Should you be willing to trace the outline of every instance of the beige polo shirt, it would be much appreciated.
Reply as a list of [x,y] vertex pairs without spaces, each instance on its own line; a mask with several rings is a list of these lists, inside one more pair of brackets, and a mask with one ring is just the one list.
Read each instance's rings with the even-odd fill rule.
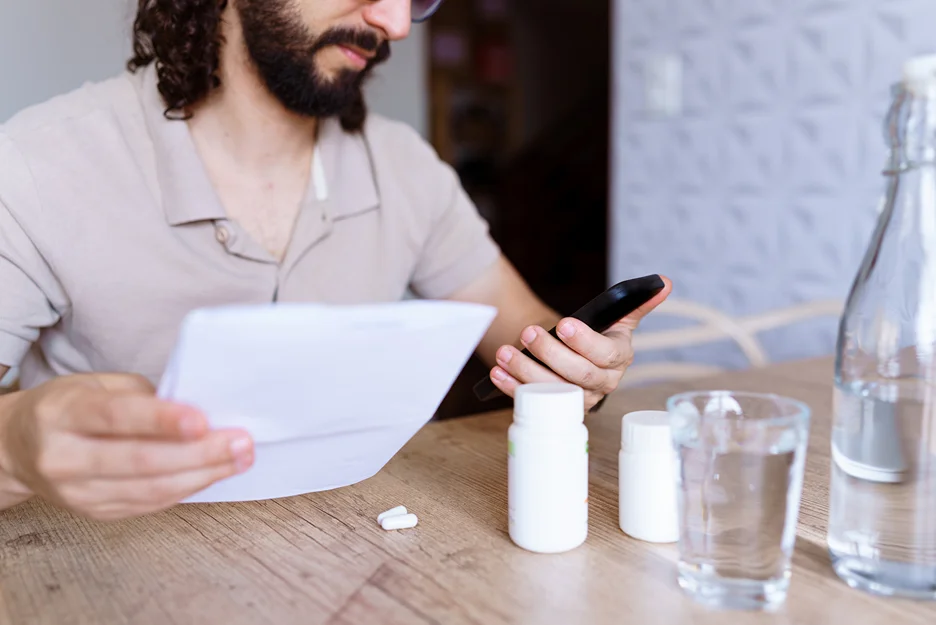
[[277,301],[310,301],[343,304],[399,300],[410,289],[420,297],[442,299],[469,283],[498,258],[499,251],[454,173],[412,129],[372,114],[362,134],[346,134],[335,119],[321,123],[316,164],[285,259],[280,263],[226,215],[198,156],[185,122],[165,120],[152,69],[87,86],[22,112],[0,128],[0,365],[20,365],[21,383],[27,388],[56,375],[96,371],[134,372],[158,383],[184,316],[195,307]]

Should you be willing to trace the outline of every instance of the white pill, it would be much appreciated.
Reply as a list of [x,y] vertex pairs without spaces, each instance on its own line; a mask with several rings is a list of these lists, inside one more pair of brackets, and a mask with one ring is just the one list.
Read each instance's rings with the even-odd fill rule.
[[407,514],[407,509],[402,505],[385,511],[378,515],[377,520],[378,524],[382,524],[383,520],[389,517],[403,515]]
[[418,522],[418,517],[414,514],[405,514],[386,517],[381,523],[381,527],[385,530],[394,530],[411,528],[416,526]]

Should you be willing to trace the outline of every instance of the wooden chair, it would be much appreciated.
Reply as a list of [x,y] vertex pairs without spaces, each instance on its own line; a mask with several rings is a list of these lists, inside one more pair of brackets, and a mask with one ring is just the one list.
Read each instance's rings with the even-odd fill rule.
[[11,368],[4,376],[0,377],[0,395],[17,390],[18,386],[18,373],[16,368]]
[[[744,354],[751,368],[759,368],[770,364],[767,354],[757,337],[758,333],[813,318],[826,316],[837,317],[842,313],[843,303],[836,300],[820,300],[753,315],[735,318],[708,306],[685,300],[669,298],[655,310],[654,315],[669,315],[694,320],[697,324],[673,330],[646,332],[636,331],[633,341],[635,353],[687,347],[728,339],[733,340]],[[623,388],[655,382],[696,378],[723,372],[723,368],[709,364],[682,362],[663,362],[657,363],[636,364],[630,367],[622,383]]]

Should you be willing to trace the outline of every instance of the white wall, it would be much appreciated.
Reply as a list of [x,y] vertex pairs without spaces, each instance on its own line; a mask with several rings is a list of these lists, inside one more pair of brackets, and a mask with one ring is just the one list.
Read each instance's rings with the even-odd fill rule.
[[131,2],[127,0],[0,0],[0,120],[5,120],[20,109],[77,87],[87,80],[99,80],[120,72],[129,54],[130,26],[132,19]]
[[[886,154],[882,128],[891,82],[899,79],[902,62],[911,55],[936,51],[936,3],[932,0],[828,0],[704,2],[697,0],[614,0],[614,102],[611,279],[616,280],[651,272],[667,273],[674,281],[674,295],[710,305],[732,314],[749,314],[820,298],[844,299],[867,245],[883,188],[882,168]],[[648,112],[645,96],[646,62],[661,54],[674,55],[683,62],[683,108],[675,117],[659,117]],[[831,319],[769,333],[764,338],[773,359],[788,359],[832,352],[837,320]],[[745,363],[737,350],[722,346],[704,352],[705,359],[728,366]],[[659,321],[648,318],[643,327],[649,328]]]
[[426,139],[429,135],[428,60],[428,48],[427,25],[414,23],[409,38],[391,44],[391,58],[384,64],[375,69],[366,88],[367,101],[370,109],[388,117],[407,123],[415,129]]
[[[78,87],[84,82],[107,78],[121,72],[130,52],[130,29],[137,4],[136,0],[0,0],[0,123],[22,108]],[[428,109],[426,79],[426,26],[414,25],[411,38],[392,45],[392,59],[376,71],[367,89],[371,110],[408,123],[426,137],[428,132]]]

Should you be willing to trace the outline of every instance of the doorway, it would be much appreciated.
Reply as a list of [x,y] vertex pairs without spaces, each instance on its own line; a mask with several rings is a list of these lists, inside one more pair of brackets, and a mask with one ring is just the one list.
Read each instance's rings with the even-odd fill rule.
[[[454,167],[464,187],[490,225],[492,236],[538,295],[562,314],[569,314],[607,287],[610,123],[610,3],[606,0],[447,0],[427,25],[430,140],[443,159]],[[511,406],[507,398],[485,403],[475,400],[470,387],[489,370],[479,359],[472,357],[436,415],[445,418]]]

